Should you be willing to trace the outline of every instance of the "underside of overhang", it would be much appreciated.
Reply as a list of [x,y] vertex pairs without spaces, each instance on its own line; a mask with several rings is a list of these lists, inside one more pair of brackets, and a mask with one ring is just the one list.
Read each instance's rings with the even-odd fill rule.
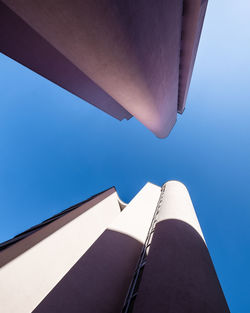
[[191,77],[207,1],[197,0],[181,0],[177,1],[165,0],[156,1],[152,0],[145,2],[141,0],[115,1],[109,0],[103,1],[91,0],[70,2],[66,0],[55,1],[43,0],[3,0],[0,4],[1,23],[0,32],[1,44],[0,48],[3,53],[116,118],[120,120],[134,116],[157,136],[162,138],[167,136],[176,122],[176,115],[183,112]]

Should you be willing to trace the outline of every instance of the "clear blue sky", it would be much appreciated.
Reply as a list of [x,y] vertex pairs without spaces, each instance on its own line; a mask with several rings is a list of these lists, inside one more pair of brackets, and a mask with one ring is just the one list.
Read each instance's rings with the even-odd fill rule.
[[164,140],[158,139],[134,118],[129,121],[120,122],[116,120],[20,65],[0,53],[0,87],[1,93],[0,116],[0,241],[6,240],[29,227],[74,204],[102,190],[114,185],[123,201],[129,201],[148,180],[159,185],[170,179],[180,180],[188,187],[202,227],[219,278],[232,313],[250,313],[250,108],[250,0],[210,0],[207,13],[186,107],[184,114],[178,117],[178,121],[170,136]]

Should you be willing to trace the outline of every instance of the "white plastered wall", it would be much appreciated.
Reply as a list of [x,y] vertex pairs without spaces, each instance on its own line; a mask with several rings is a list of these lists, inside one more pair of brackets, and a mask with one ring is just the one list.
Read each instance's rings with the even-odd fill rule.
[[117,193],[113,192],[112,194],[83,213],[44,239],[22,254],[15,258],[0,269],[0,311],[3,313],[28,313],[32,311],[51,290],[103,232],[114,218],[120,214],[120,210]]
[[200,235],[203,239],[205,241],[199,222],[188,191],[184,184],[178,181],[169,181],[164,184],[165,190],[163,194],[161,207],[158,218],[158,222],[168,219],[176,219],[185,222],[193,227]]
[[113,222],[109,227],[109,229],[129,236],[139,241],[144,244],[151,223],[161,192],[161,188],[158,186],[148,182],[132,200],[121,213]]

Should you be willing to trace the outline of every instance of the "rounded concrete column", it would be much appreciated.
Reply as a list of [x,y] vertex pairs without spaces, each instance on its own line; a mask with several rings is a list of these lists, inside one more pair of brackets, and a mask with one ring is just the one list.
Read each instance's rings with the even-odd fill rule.
[[204,239],[201,228],[197,217],[190,197],[187,189],[185,185],[178,181],[168,181],[163,185],[162,190],[163,191],[162,200],[159,213],[157,220],[158,223],[165,220],[174,219],[182,221],[193,227],[199,234],[204,241]]
[[221,288],[211,259],[196,215],[188,192],[186,188],[182,183],[175,181],[169,181],[163,187],[163,193],[157,222],[151,244],[134,305],[133,313],[161,312],[182,313],[186,312],[199,313],[203,312],[220,313],[230,312]]

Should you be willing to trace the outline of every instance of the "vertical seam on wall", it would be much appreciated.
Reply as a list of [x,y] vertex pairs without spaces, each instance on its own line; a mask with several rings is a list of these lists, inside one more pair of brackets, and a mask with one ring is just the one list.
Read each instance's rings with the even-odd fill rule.
[[177,112],[180,113],[181,113],[180,108],[180,91],[181,87],[182,73],[182,56],[183,52],[182,49],[183,33],[184,31],[183,26],[184,8],[184,1],[182,1],[182,8],[181,23],[181,27],[180,42],[179,59],[179,68],[178,83],[178,87],[177,104]]
[[148,233],[139,258],[134,274],[127,293],[123,307],[121,312],[124,313],[131,313],[133,309],[134,302],[138,293],[138,291],[143,271],[147,261],[147,256],[149,251],[156,225],[158,216],[161,206],[163,200],[163,196],[165,189],[165,185],[163,185],[161,189],[161,193],[154,213],[149,229]]

